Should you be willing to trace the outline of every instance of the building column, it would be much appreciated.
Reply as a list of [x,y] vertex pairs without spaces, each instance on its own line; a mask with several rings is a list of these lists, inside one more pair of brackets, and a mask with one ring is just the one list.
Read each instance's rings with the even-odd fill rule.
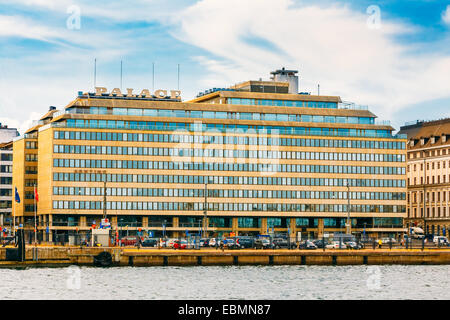
[[[318,239],[323,238],[324,232],[324,220],[323,218],[319,218],[318,221]],[[351,224],[351,219],[350,222]]]
[[52,216],[50,213],[48,216],[48,224],[49,228],[48,239],[49,242],[52,242],[53,240],[52,223]]
[[[148,229],[148,216],[143,216],[142,221],[142,228],[146,229],[147,227]],[[117,222],[117,218],[116,216],[116,220]]]
[[172,225],[174,228],[178,228],[179,226],[179,217],[173,217],[172,221]]
[[296,236],[296,218],[290,218],[289,224],[290,232],[289,237],[291,238],[295,238]]
[[234,232],[237,237],[238,234],[238,219],[237,217],[233,217],[232,220],[232,232]]
[[261,225],[260,234],[264,235],[267,234],[267,218],[261,218]]
[[80,216],[79,226],[82,227],[86,227],[87,225],[87,217],[85,216]]

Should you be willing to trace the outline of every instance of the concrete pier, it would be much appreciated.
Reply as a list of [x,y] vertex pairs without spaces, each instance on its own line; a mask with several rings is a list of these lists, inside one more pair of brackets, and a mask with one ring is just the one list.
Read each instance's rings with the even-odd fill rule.
[[94,266],[94,258],[102,252],[109,252],[111,259],[110,266],[200,266],[223,265],[371,265],[394,264],[422,265],[443,264],[450,264],[450,249],[427,249],[423,250],[418,249],[410,250],[403,249],[349,250],[289,250],[285,249],[275,250],[255,250],[251,249],[235,250],[218,250],[212,249],[190,250],[183,250],[148,248],[94,248],[64,247],[38,247],[38,253],[37,260],[33,253],[33,248],[28,247],[26,251],[26,262],[6,261],[6,248],[0,248],[0,267],[81,265]]

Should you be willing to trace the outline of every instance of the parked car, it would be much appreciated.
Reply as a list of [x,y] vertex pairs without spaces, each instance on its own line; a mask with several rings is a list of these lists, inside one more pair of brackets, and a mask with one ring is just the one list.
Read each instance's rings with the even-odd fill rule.
[[208,243],[209,247],[215,247],[217,243],[218,246],[218,243],[215,238],[211,238]]
[[165,247],[172,248],[173,248],[175,242],[179,240],[177,239],[172,239],[174,238],[165,240]]
[[304,240],[306,241],[302,241],[299,245],[299,249],[306,249],[311,250],[318,249],[318,248],[313,242],[309,240]]
[[201,238],[203,239],[200,239],[200,247],[205,247],[209,246],[209,243],[210,239],[205,238]]
[[348,241],[350,242],[345,242],[346,247],[350,249],[359,250],[357,249],[362,249],[363,247],[362,245],[357,243],[353,241]]
[[121,239],[121,246],[137,246],[138,244],[138,237],[136,236],[127,236],[122,238]]
[[391,241],[393,245],[394,244],[396,243],[396,240],[393,238],[385,237],[387,238],[382,238],[381,240],[383,244],[389,244]]
[[252,248],[254,245],[254,240],[252,237],[244,236],[239,236],[241,237],[236,237],[236,241],[240,248]]
[[434,236],[433,239],[433,244],[434,242],[437,246],[437,244],[440,243],[440,245],[447,245],[449,242],[447,237],[443,236]]
[[327,243],[323,241],[325,240],[322,239],[318,239],[320,240],[313,240],[313,243],[319,248],[323,249],[324,247],[324,245],[325,247]]
[[225,248],[232,249],[236,249],[240,248],[239,242],[238,244],[233,238],[228,238],[223,240],[223,245]]
[[142,246],[145,247],[157,247],[158,245],[158,239],[151,238],[147,238],[142,242]]
[[275,249],[288,248],[288,249],[296,247],[296,244],[292,242],[289,242],[287,239],[283,238],[274,238],[272,242]]
[[336,241],[331,242],[330,244],[326,245],[326,248],[331,249],[337,249],[341,248],[342,249],[346,249],[347,247],[344,242]]
[[273,249],[273,244],[271,244],[270,240],[265,238],[261,238],[263,239],[256,239],[254,243],[255,250],[256,249]]
[[188,245],[188,242],[185,240],[175,240],[173,244],[173,249],[187,249]]

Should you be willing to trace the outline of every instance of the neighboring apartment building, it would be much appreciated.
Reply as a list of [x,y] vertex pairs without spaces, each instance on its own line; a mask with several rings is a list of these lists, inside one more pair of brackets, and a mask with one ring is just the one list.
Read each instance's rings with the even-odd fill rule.
[[12,221],[12,203],[11,199],[12,193],[12,140],[19,134],[16,128],[9,128],[5,125],[0,124],[0,226],[9,226]]
[[[243,234],[289,233],[293,236],[321,236],[325,233],[344,232],[348,209],[351,216],[351,232],[379,236],[403,232],[403,219],[406,213],[406,138],[392,135],[393,128],[387,123],[375,124],[376,116],[364,107],[342,103],[340,97],[299,94],[297,71],[281,69],[274,72],[272,81],[250,81],[225,89],[213,89],[189,102],[182,102],[177,91],[158,90],[152,95],[145,89],[139,94],[128,89],[126,95],[117,88],[108,93],[105,88],[97,88],[95,93],[81,93],[60,112],[54,113],[49,123],[36,129],[38,148],[38,210],[40,230],[49,227],[48,241],[57,235],[77,232],[84,234],[106,214],[114,229],[127,230],[131,234],[140,228],[154,231],[155,236],[179,236],[200,232],[206,220],[208,235]],[[347,195],[348,187],[350,191],[350,208]],[[23,162],[23,156],[13,159]]]
[[400,133],[408,134],[408,155],[407,159],[408,169],[408,197],[407,218],[405,221],[405,227],[417,226],[422,227],[427,234],[442,235],[446,235],[450,227],[450,207],[449,209],[450,186],[450,118],[446,119],[427,122],[418,122],[401,127]]

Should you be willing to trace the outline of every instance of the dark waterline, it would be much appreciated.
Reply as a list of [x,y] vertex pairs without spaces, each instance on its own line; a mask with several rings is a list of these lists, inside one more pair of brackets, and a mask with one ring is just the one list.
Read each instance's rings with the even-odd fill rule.
[[102,268],[85,267],[6,269],[0,269],[0,299],[159,299],[269,299],[273,300],[296,299],[450,299],[450,266],[424,266],[388,265],[382,266],[262,266],[160,267],[126,267]]

